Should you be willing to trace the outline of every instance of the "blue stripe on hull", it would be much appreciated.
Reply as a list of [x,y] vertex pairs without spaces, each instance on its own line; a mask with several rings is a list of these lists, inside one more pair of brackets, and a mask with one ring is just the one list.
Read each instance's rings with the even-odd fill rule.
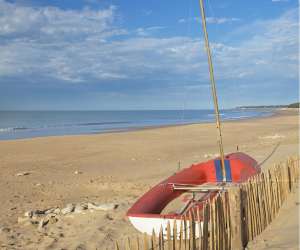
[[[215,160],[214,163],[215,161],[216,178],[218,182],[222,182],[223,180],[222,175],[221,160]],[[231,169],[230,165],[230,161],[228,160],[224,160],[225,164],[226,175],[226,179],[228,182],[232,182]]]

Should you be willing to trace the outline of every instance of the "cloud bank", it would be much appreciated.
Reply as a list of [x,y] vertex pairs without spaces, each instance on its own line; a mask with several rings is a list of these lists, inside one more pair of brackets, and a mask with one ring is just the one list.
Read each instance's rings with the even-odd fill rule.
[[[92,83],[105,85],[112,81],[125,82],[138,82],[146,87],[149,82],[159,82],[161,88],[162,82],[169,86],[184,83],[193,89],[194,84],[207,86],[208,80],[207,62],[202,39],[182,36],[155,36],[155,32],[168,28],[159,26],[147,27],[141,27],[135,30],[128,30],[117,24],[116,19],[119,14],[118,9],[113,6],[105,9],[95,10],[87,8],[80,10],[65,10],[54,7],[31,7],[19,5],[0,0],[0,78],[0,86],[7,79],[13,78],[17,83],[36,82],[43,85],[43,81],[79,84]],[[239,81],[249,87],[260,84],[284,83],[289,80],[297,81],[298,63],[298,23],[297,10],[289,10],[276,19],[255,21],[249,25],[241,26],[230,35],[234,36],[245,37],[236,43],[230,43],[218,42],[212,43],[213,57],[216,68],[216,77],[221,85],[229,81],[235,82]],[[210,18],[208,22],[220,24],[240,20],[236,18],[226,18],[216,19]]]

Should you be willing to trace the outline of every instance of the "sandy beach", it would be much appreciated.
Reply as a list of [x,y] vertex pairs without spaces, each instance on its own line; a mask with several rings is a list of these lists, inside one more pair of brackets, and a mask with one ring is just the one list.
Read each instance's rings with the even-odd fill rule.
[[[0,249],[112,249],[112,242],[138,233],[131,225],[125,215],[127,210],[135,200],[153,185],[177,171],[180,160],[180,167],[187,167],[193,163],[211,159],[218,151],[216,144],[216,129],[213,123],[147,129],[136,131],[90,135],[50,137],[8,141],[0,141],[0,204]],[[289,157],[298,155],[298,129],[299,119],[298,110],[279,110],[273,117],[223,122],[225,153],[234,152],[238,149],[254,157],[259,162],[264,162],[262,169]],[[296,190],[289,198],[277,218],[258,239],[250,244],[249,249],[298,249],[298,220],[299,198]],[[67,215],[52,223],[48,223],[42,230],[38,230],[38,226],[18,220],[26,211],[58,207],[62,208],[67,204],[81,202],[113,203],[119,205],[115,210],[89,212]]]

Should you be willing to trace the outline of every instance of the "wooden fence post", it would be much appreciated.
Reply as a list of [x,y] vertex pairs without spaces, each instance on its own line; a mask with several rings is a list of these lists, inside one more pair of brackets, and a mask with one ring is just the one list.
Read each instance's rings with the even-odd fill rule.
[[229,188],[229,202],[230,206],[231,224],[231,249],[239,250],[241,249],[245,249],[243,248],[242,237],[242,228],[241,230],[242,224],[241,203],[241,191],[240,187],[236,185]]
[[209,234],[209,224],[208,226],[210,211],[210,203],[208,202],[206,202],[204,207],[203,224],[203,245],[202,243],[203,250],[208,250]]
[[250,221],[249,210],[248,195],[245,186],[245,184],[241,190],[241,229],[242,243],[243,247],[246,247],[247,243],[248,244],[250,236],[248,235],[250,234],[249,231],[251,221]]

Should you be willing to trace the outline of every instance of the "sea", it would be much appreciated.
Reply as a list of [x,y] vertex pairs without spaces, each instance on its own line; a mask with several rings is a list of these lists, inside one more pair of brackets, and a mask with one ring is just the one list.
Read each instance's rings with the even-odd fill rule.
[[[136,130],[145,128],[198,123],[213,122],[215,118],[213,110],[144,110],[134,111],[129,111],[0,111],[0,140],[9,140],[29,138],[51,136],[90,134],[94,134],[112,132],[119,132],[131,130]],[[273,114],[273,110],[255,109],[229,109],[221,111],[221,120],[237,120],[269,116]]]

